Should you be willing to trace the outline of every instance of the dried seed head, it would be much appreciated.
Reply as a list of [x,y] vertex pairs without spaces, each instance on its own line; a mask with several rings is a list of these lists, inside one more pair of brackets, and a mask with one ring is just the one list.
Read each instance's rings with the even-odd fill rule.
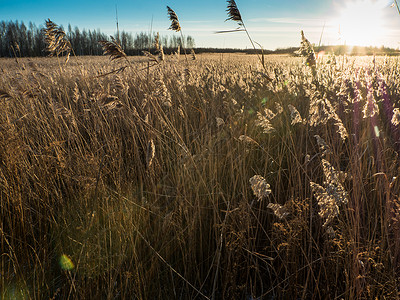
[[267,207],[271,209],[275,215],[276,216],[280,219],[282,219],[286,218],[289,214],[289,213],[285,207],[278,204],[273,203],[269,203]]
[[396,126],[398,126],[400,123],[400,109],[398,108],[394,108],[393,112],[393,116],[391,120],[391,123]]
[[250,144],[254,144],[258,145],[258,143],[253,139],[248,136],[244,135],[240,135],[238,139],[243,142]]
[[158,57],[154,55],[147,51],[142,51],[143,55],[149,58],[149,60],[156,63],[157,64],[159,64]]
[[146,162],[147,168],[151,168],[150,167],[152,164],[153,160],[155,156],[155,145],[153,139],[151,139],[148,144],[147,148],[146,157]]
[[172,107],[172,104],[171,95],[163,80],[158,80],[154,83],[156,83],[156,86],[155,95],[159,100],[163,106],[168,107]]
[[163,50],[163,46],[161,45],[159,46],[158,57],[159,61],[164,61],[165,59],[164,51]]
[[379,112],[379,108],[372,91],[369,90],[367,95],[367,99],[364,105],[363,110],[363,118],[370,118],[374,116],[376,113],[378,116]]
[[237,22],[239,26],[243,26],[243,21],[239,10],[234,0],[228,0],[227,3],[227,8],[228,17],[225,21],[232,20]]
[[160,40],[159,32],[157,32],[157,34],[155,38],[154,44],[156,51],[159,51],[161,46],[159,39]]
[[311,157],[308,153],[306,156],[305,154],[304,163],[305,165],[309,163],[311,158]]
[[291,125],[294,125],[298,123],[303,123],[303,120],[300,114],[297,109],[293,106],[289,104],[288,107],[291,113]]
[[313,182],[309,182],[317,201],[320,208],[319,214],[325,221],[323,225],[324,227],[328,225],[335,217],[339,215],[339,206],[343,204],[347,204],[348,200],[347,197],[348,195],[343,186],[341,182],[341,172],[336,171],[333,167],[328,161],[323,159],[322,161],[325,180],[323,183],[324,186],[321,186]]
[[113,60],[121,59],[122,58],[126,58],[126,55],[124,51],[117,41],[116,41],[114,37],[111,36],[111,41],[99,41],[99,45],[100,43],[102,47],[104,52],[104,55],[110,55],[110,59]]
[[332,118],[332,114],[333,108],[329,101],[325,99],[313,99],[310,104],[309,115],[310,115],[309,120],[309,122],[310,126],[325,125],[328,121],[328,120]]
[[270,186],[263,177],[259,175],[256,175],[252,177],[249,181],[254,194],[258,199],[260,201],[267,197],[271,192]]
[[265,110],[264,108],[265,117],[270,120],[271,120],[277,116],[275,115],[277,114],[273,113],[273,111],[267,108]]
[[218,127],[219,127],[225,124],[225,122],[222,118],[216,117],[217,128]]
[[310,67],[313,68],[315,68],[316,64],[316,60],[315,55],[313,48],[311,44],[306,38],[302,29],[301,33],[302,39],[300,48],[295,52],[298,54],[302,56],[306,59],[305,64]]
[[324,156],[329,153],[331,153],[331,149],[330,148],[324,140],[318,135],[314,135],[314,136],[317,140],[318,145],[323,156]]
[[256,125],[261,127],[263,128],[263,132],[268,134],[274,132],[275,130],[275,129],[272,125],[269,118],[258,112],[257,114],[257,118]]
[[191,56],[192,60],[196,60],[196,55],[194,49],[191,49]]
[[283,107],[277,102],[275,102],[275,106],[277,113],[276,111],[276,115],[281,114],[283,111]]
[[44,31],[46,46],[46,51],[48,51],[50,56],[59,56],[65,54],[66,56],[66,63],[68,62],[70,54],[72,48],[71,44],[67,38],[65,33],[63,29],[49,19],[46,22],[46,27]]
[[177,32],[181,31],[180,23],[179,22],[178,17],[174,11],[168,6],[167,5],[167,9],[170,21],[171,21],[171,24],[169,28],[167,29],[172,30]]
[[80,98],[79,88],[76,82],[75,83],[73,93],[73,100],[74,102],[78,102]]
[[321,218],[325,220],[323,227],[326,227],[338,214],[339,216],[339,208],[337,204],[332,196],[328,194],[325,188],[313,182],[310,182],[310,186],[313,191],[315,197],[316,197],[320,210],[318,213]]
[[344,141],[345,141],[347,137],[348,139],[348,134],[347,130],[344,126],[343,122],[339,119],[336,119],[336,123],[334,124],[338,127],[337,134],[338,132],[340,136],[343,142]]

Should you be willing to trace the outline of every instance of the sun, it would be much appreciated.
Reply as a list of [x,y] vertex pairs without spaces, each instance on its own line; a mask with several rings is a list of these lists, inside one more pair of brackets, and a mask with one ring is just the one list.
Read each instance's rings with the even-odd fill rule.
[[377,46],[384,33],[384,10],[387,5],[387,1],[377,0],[379,1],[369,0],[356,0],[354,1],[345,1],[348,2],[344,6],[340,8],[340,15],[336,22],[339,27],[339,37],[346,45],[373,46]]

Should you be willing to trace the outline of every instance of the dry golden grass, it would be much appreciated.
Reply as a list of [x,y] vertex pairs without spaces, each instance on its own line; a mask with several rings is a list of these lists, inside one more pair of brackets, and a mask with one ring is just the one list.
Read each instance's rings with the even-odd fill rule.
[[148,70],[148,57],[126,57],[131,67],[115,73],[126,64],[126,60],[112,61],[104,57],[73,57],[65,67],[55,58],[19,59],[18,66],[13,59],[0,59],[0,175],[1,223],[0,290],[2,298],[63,299],[158,299],[194,298],[243,299],[252,297],[297,299],[351,299],[398,298],[400,256],[399,145],[398,109],[400,105],[399,66],[397,58],[359,58],[336,57],[334,64],[326,58],[318,59],[314,70],[305,66],[301,59],[284,56],[267,57],[263,67],[256,56],[230,54],[196,55],[196,60],[186,61],[170,55]]

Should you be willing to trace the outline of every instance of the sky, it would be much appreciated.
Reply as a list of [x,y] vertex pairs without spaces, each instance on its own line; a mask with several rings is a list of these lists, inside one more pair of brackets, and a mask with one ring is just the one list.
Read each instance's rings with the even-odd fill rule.
[[[167,14],[166,5],[170,6],[178,16],[183,34],[193,36],[197,47],[238,48],[250,48],[251,44],[244,32],[216,34],[215,31],[231,30],[237,28],[235,21],[226,21],[226,1],[222,0],[167,0],[138,1],[134,0],[71,0],[67,1],[41,0],[33,1],[21,0],[10,1],[0,0],[0,20],[24,21],[27,25],[31,21],[39,26],[49,18],[54,22],[67,28],[69,23],[73,27],[77,26],[81,29],[99,29],[103,32],[111,35],[116,33],[116,7],[117,7],[120,30],[133,33],[140,32],[159,32],[161,36],[177,34],[167,30],[170,24]],[[382,46],[400,48],[400,15],[392,0],[235,0],[239,9],[247,29],[253,40],[262,45],[264,49],[273,49],[299,46],[301,38],[300,32],[302,29],[311,43],[327,45],[349,45]]]

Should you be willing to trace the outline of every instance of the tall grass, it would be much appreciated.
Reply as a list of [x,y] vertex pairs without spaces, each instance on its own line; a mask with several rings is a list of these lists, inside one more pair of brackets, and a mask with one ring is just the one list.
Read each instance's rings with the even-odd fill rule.
[[[400,245],[399,240],[399,103],[400,95],[398,58],[340,58],[328,61],[318,60],[311,70],[299,57],[270,57],[262,67],[256,56],[233,55],[221,62],[218,55],[197,55],[196,60],[181,62],[168,56],[150,72],[144,73],[148,59],[124,57],[110,63],[106,58],[92,58],[83,65],[72,60],[62,69],[55,58],[37,59],[1,60],[3,75],[0,79],[0,135],[1,297],[31,299],[154,299],[198,298],[229,299],[261,298],[268,299],[349,299],[398,298]],[[131,65],[122,72],[114,72],[127,61]],[[261,70],[274,75],[272,82]]]

